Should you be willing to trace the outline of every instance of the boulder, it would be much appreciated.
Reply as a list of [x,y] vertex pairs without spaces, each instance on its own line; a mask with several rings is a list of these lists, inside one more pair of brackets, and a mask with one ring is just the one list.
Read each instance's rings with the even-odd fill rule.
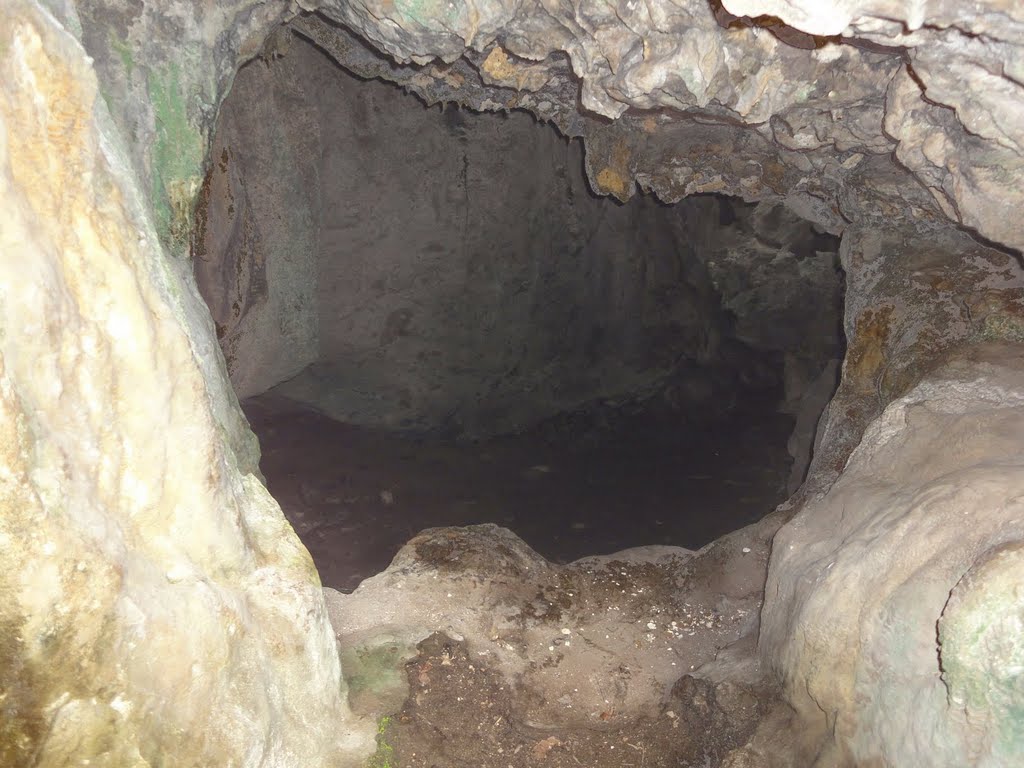
[[1024,594],[1020,586],[1024,532],[1024,360],[1019,344],[983,344],[956,352],[905,395],[891,403],[870,427],[830,491],[812,498],[774,538],[759,645],[763,661],[776,672],[814,750],[823,744],[815,766],[880,765],[1006,766],[1024,760],[1024,725],[1019,712],[1023,698]]

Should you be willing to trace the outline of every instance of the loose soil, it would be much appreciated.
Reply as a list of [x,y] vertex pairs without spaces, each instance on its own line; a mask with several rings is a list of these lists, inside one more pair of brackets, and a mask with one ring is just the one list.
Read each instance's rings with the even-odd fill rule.
[[[475,442],[343,425],[281,395],[267,394],[242,404],[263,449],[262,468],[269,488],[314,559],[325,585],[349,593],[364,579],[384,570],[406,542],[421,567],[447,578],[452,567],[494,573],[490,550],[461,546],[481,533],[418,533],[427,528],[493,523],[511,529],[548,560],[560,564],[640,546],[663,544],[695,549],[763,517],[782,501],[790,462],[784,446],[794,423],[765,402],[753,402],[727,420],[701,427],[661,414],[602,410],[568,414],[522,434]],[[589,568],[586,560],[523,604],[521,632],[467,642],[438,632],[418,644],[416,655],[397,671],[408,676],[409,694],[399,710],[380,718],[377,753],[368,761],[369,768],[647,768],[719,765],[729,750],[744,744],[777,698],[754,681],[714,683],[689,674],[731,643],[752,649],[749,618],[757,616],[771,531],[709,548],[682,570],[617,562]],[[496,670],[490,644],[519,645],[531,663],[514,686]],[[379,716],[380,703],[359,679],[348,679],[352,709]],[[595,643],[620,665],[612,670],[591,668],[585,651]],[[649,690],[652,701],[639,707],[630,697],[637,688]],[[359,676],[362,660],[353,659],[346,674]],[[634,713],[628,716],[615,707],[629,699]],[[513,564],[499,570],[515,579]],[[516,559],[493,551],[502,562]]]
[[611,707],[600,714],[603,726],[588,728],[539,729],[523,723],[501,678],[472,658],[464,645],[442,634],[435,634],[419,645],[419,655],[406,666],[412,693],[399,713],[382,721],[376,754],[370,761],[371,768],[576,768],[580,766],[608,768],[674,768],[718,765],[728,751],[745,743],[773,700],[764,690],[728,683],[716,685],[685,674],[672,688],[658,716],[619,724]]

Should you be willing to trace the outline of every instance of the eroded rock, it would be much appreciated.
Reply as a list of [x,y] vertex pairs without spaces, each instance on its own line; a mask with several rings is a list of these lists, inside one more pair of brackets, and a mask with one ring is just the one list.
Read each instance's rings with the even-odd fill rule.
[[[535,728],[615,728],[643,717],[657,717],[671,687],[685,673],[702,674],[699,669],[720,657],[719,664],[709,666],[706,676],[718,682],[737,678],[748,684],[758,683],[752,642],[731,656],[719,652],[756,632],[770,534],[779,522],[769,519],[716,542],[697,553],[672,547],[645,547],[559,566],[544,560],[509,530],[490,525],[426,530],[409,542],[386,571],[365,581],[351,595],[325,590],[331,618],[349,674],[367,678],[359,669],[388,658],[392,670],[414,655],[416,644],[435,633],[442,633],[465,645],[471,659],[502,677],[517,721]],[[352,700],[365,713],[379,716],[409,695],[403,680],[382,669],[370,675],[378,690]]]
[[[823,760],[893,764],[1011,764],[1020,757],[1019,596],[1021,377],[1017,348],[989,347],[928,373],[952,345],[1021,338],[1021,268],[1013,253],[976,245],[951,222],[1013,250],[1024,247],[1021,203],[1022,8],[1009,0],[919,3],[738,0],[658,3],[395,4],[368,2],[302,4],[346,23],[381,50],[417,66],[389,64],[319,17],[304,17],[294,26],[355,71],[395,80],[432,102],[447,99],[491,111],[525,108],[587,142],[587,173],[594,190],[626,199],[640,186],[669,201],[703,191],[780,201],[844,239],[850,349],[840,390],[821,429],[806,507],[775,541],[761,652],[783,680],[810,742],[831,744]],[[201,764],[330,762],[353,726],[338,693],[338,668],[311,565],[255,476],[257,452],[226,384],[211,325],[183,265],[167,256],[185,252],[216,112],[241,61],[288,56],[286,37],[266,34],[299,11],[286,3],[189,4],[95,0],[75,4],[7,2],[0,40],[0,197],[3,201],[2,377],[4,593],[4,762],[66,763],[71,757],[127,765],[170,759]],[[510,587],[506,629],[520,631],[541,654],[550,633],[545,605]],[[482,644],[492,643],[484,611],[470,601],[453,613]],[[423,605],[406,604],[420,631],[446,615],[447,591]],[[764,729],[735,764],[753,764],[776,747]],[[524,668],[514,646],[491,651],[510,669]],[[495,576],[478,588],[463,571],[455,583],[491,595]],[[895,398],[848,461],[867,424]],[[377,604],[366,612],[361,631],[372,632]],[[323,723],[345,722],[340,737]],[[540,720],[558,714],[538,704]],[[510,569],[532,562],[512,555]]]
[[1008,587],[1019,567],[1019,543],[1024,533],[1024,385],[1024,367],[1018,345],[986,344],[960,351],[884,411],[867,431],[831,490],[808,503],[775,537],[762,617],[761,656],[782,678],[788,698],[825,747],[824,765],[1014,765],[1023,753],[1017,703],[1022,695],[1020,671],[1021,637],[1017,630],[1024,608],[1019,589]]
[[936,231],[928,240],[917,240],[896,229],[854,227],[845,232],[840,251],[846,277],[845,334],[847,345],[839,387],[819,424],[817,444],[803,491],[810,494],[824,492],[843,470],[848,456],[860,441],[866,426],[894,399],[903,395],[937,365],[951,349],[1000,339],[1018,343],[1024,339],[1024,269],[1019,259],[999,250],[984,246],[958,231]]
[[[366,748],[369,734],[347,716],[337,655],[313,563],[255,474],[258,452],[223,373],[206,310],[194,289],[187,266],[164,253],[86,55],[75,39],[34,2],[6,3],[0,37],[0,201],[5,212],[0,229],[0,551],[0,709],[0,761],[5,765],[333,765]],[[324,730],[324,719],[346,725]]]
[[665,207],[649,194],[621,203],[592,195],[581,173],[583,147],[519,111],[503,116],[447,107],[424,109],[419,100],[389,84],[356,80],[305,40],[291,35],[287,53],[267,62],[259,60],[241,70],[223,106],[210,168],[197,208],[193,261],[199,288],[210,307],[235,391],[244,398],[279,384],[276,391],[349,423],[482,436],[527,430],[543,420],[604,402],[649,401],[706,421],[778,386],[784,353],[808,384],[827,360],[840,354],[841,275],[838,269],[838,238],[819,231],[781,204],[749,204],[708,195]]
[[[886,8],[884,4],[745,2],[711,3],[695,0],[666,9],[645,3],[616,7],[585,4],[568,9],[484,5],[469,13],[459,5],[388,17],[374,2],[319,5],[319,12],[344,24],[400,62],[423,65],[415,76],[397,71],[382,75],[430,92],[450,77],[449,68],[430,64],[436,56],[450,63],[466,53],[484,74],[486,82],[503,86],[500,98],[469,96],[468,101],[485,110],[523,106],[568,128],[559,85],[565,78],[564,55],[579,79],[583,107],[598,114],[622,118],[629,109],[671,110],[691,134],[700,131],[687,117],[699,113],[715,123],[720,136],[737,123],[768,142],[768,152],[740,153],[759,167],[746,173],[720,156],[716,174],[702,176],[689,164],[676,162],[675,179],[663,179],[670,162],[652,162],[649,148],[611,129],[625,140],[615,154],[588,156],[591,181],[597,190],[623,198],[631,195],[633,178],[671,200],[696,191],[726,191],[746,196],[765,194],[761,184],[784,169],[792,174],[783,191],[821,208],[834,207],[838,189],[854,181],[854,169],[865,155],[888,155],[895,145],[897,159],[927,187],[934,200],[920,201],[912,188],[893,190],[887,202],[901,210],[909,228],[937,212],[1018,250],[1024,238],[1010,212],[1016,199],[1013,180],[1020,173],[1020,97],[1014,74],[1022,27],[1020,16],[1000,3],[983,4],[964,16],[953,11],[954,2],[929,6],[927,11]],[[603,127],[575,122],[573,128],[596,140]],[[473,93],[465,74],[453,92]],[[310,33],[321,42],[337,33],[315,29]],[[646,121],[646,133],[653,133],[657,119]]]

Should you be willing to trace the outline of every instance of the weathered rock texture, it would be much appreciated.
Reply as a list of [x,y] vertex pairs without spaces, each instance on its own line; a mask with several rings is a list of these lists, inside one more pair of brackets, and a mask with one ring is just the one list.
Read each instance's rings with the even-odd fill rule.
[[548,563],[509,530],[492,525],[423,531],[406,545],[385,572],[369,579],[349,596],[327,589],[328,608],[350,676],[362,679],[361,695],[353,697],[355,706],[375,716],[395,710],[409,693],[400,670],[419,642],[438,631],[465,643],[473,659],[504,677],[516,718],[539,728],[615,728],[643,716],[658,716],[665,694],[682,675],[713,661],[720,650],[755,634],[771,535],[777,526],[770,521],[727,536],[696,553],[676,547],[642,547],[607,556],[585,558],[565,566]]
[[[1022,161],[1024,8],[1014,1],[746,0],[658,2],[396,3],[390,0],[303,2],[311,17],[285,2],[50,2],[10,1],[0,28],[0,120],[2,436],[3,744],[5,763],[328,765],[351,724],[339,695],[338,665],[308,559],[254,475],[256,453],[230,392],[213,333],[184,263],[215,118],[240,63],[255,56],[269,65],[288,53],[290,35],[269,33],[285,20],[356,74],[397,81],[430,103],[447,100],[488,112],[524,108],[586,142],[585,164],[592,189],[626,200],[640,187],[669,202],[703,191],[779,203],[843,237],[849,347],[839,391],[822,426],[804,497],[812,500],[775,542],[762,651],[786,686],[812,751],[827,743],[821,764],[1012,765],[1021,762],[1019,588],[1021,400],[1019,350],[961,355],[936,375],[927,373],[953,346],[1021,338]],[[236,277],[236,291],[252,295],[259,271]],[[866,426],[894,399],[837,480]],[[331,20],[339,21],[400,63],[390,63]],[[237,236],[263,216],[254,207],[241,217]]]
[[1024,369],[1020,345],[980,345],[957,355],[892,404],[870,427],[830,492],[808,503],[775,537],[762,619],[761,656],[781,676],[789,699],[801,714],[811,751],[803,764],[826,742],[814,765],[879,765],[1006,766],[1018,764],[1024,754],[1024,728],[1019,709],[1024,693],[1020,662],[1024,600],[1020,588],[1020,543],[1024,535]]
[[347,715],[337,655],[314,565],[256,475],[257,449],[223,375],[205,308],[194,289],[186,263],[166,258],[84,52],[72,35],[33,2],[7,3],[0,38],[0,242],[0,552],[0,763],[7,766],[108,765],[329,765],[365,746]]
[[[735,0],[725,3],[690,0],[668,7],[653,4],[547,6],[543,4],[401,5],[389,10],[390,2],[308,3],[324,16],[302,16],[293,26],[355,71],[401,82],[431,101],[459,101],[484,110],[529,109],[569,134],[588,138],[587,171],[594,188],[627,199],[637,183],[669,201],[700,191],[730,192],[749,198],[780,197],[822,223],[839,229],[849,222],[895,222],[922,234],[949,218],[1009,247],[1024,247],[1024,231],[1016,216],[1020,154],[1019,46],[1024,35],[1020,8],[1004,0],[977,3],[961,15],[954,1],[908,7],[883,1],[833,4]],[[175,214],[199,185],[204,146],[219,104],[239,62],[257,54],[270,61],[288,50],[287,35],[267,33],[296,10],[284,4],[193,6],[146,4],[123,11],[119,0],[95,0],[82,6],[82,35],[115,105],[115,119],[129,137],[137,170],[150,185],[167,238],[183,233]],[[405,66],[385,63],[349,33],[323,20],[338,20]],[[609,122],[581,115],[575,108],[578,93],[586,110],[620,120]]]
[[[203,146],[238,61],[255,56],[268,65],[290,55],[292,31],[305,36],[355,74],[398,82],[430,103],[456,102],[484,111],[530,110],[568,135],[585,137],[587,175],[594,190],[626,199],[640,186],[669,202],[697,192],[726,192],[751,199],[778,201],[822,227],[852,238],[881,229],[907,241],[948,240],[950,222],[962,223],[1005,246],[1018,249],[1024,241],[1021,224],[1012,213],[1018,196],[1012,117],[1019,108],[1014,51],[1020,28],[1018,12],[995,3],[977,5],[962,18],[940,3],[905,20],[905,10],[869,7],[788,4],[786,12],[766,5],[767,11],[792,21],[792,28],[745,5],[740,18],[718,4],[695,0],[671,7],[554,6],[402,6],[389,10],[371,3],[318,4],[321,15],[294,15],[295,9],[276,5],[173,8],[152,4],[121,13],[117,0],[95,0],[82,9],[83,40],[95,58],[120,127],[130,137],[134,165],[151,186],[165,241],[178,248],[191,225],[188,191],[200,188],[201,152],[165,150]],[[881,403],[853,419],[847,439],[830,457],[829,467],[839,465]],[[948,62],[959,86],[954,90],[931,61]],[[975,81],[990,86],[986,95],[967,98]],[[577,108],[579,97],[587,110],[619,118],[609,122]],[[406,63],[388,62],[362,40]],[[363,40],[330,20],[346,22]],[[289,18],[289,28],[265,35]]]
[[[290,25],[356,74],[398,82],[430,103],[459,101],[481,111],[526,108],[556,124],[565,134],[585,137],[587,174],[594,189],[627,199],[638,185],[669,202],[697,192],[724,192],[764,201],[778,201],[827,230],[844,233],[846,282],[851,288],[844,329],[854,367],[846,366],[833,418],[818,425],[822,442],[807,478],[817,490],[833,481],[867,424],[895,394],[893,374],[903,371],[905,387],[947,346],[983,336],[1015,337],[1021,305],[1019,256],[1012,251],[1022,240],[1013,215],[1001,213],[998,226],[1012,230],[998,241],[1012,250],[983,247],[951,224],[949,213],[903,165],[892,162],[892,140],[882,129],[886,88],[903,63],[898,54],[873,42],[853,44],[804,36],[771,20],[736,19],[720,9],[692,9],[692,25],[708,38],[763,45],[782,58],[768,65],[751,64],[751,77],[762,77],[762,94],[778,111],[766,122],[745,123],[745,115],[726,108],[730,100],[675,104],[676,110],[627,111],[612,123],[600,121],[569,108],[577,90],[564,58],[554,54],[534,64],[508,54],[516,37],[508,31],[502,49],[492,48],[443,64],[397,66],[383,62],[348,32],[314,15],[297,19]],[[956,264],[956,278],[923,286],[920,265],[933,272],[937,263]],[[1000,319],[987,321],[985,331],[972,319],[958,320],[954,307],[966,318],[977,301]],[[883,304],[898,310],[900,330],[893,334],[877,314],[890,312]],[[368,36],[401,57],[411,50],[394,48],[397,32],[390,28],[389,37]],[[421,43],[422,24],[416,23],[407,35],[413,47]],[[811,70],[816,78],[801,91],[790,86]],[[629,105],[650,108],[654,97],[636,97]],[[1016,187],[1008,183],[998,199],[1014,199]],[[868,242],[868,259],[855,255],[861,241]],[[989,146],[971,158],[990,157],[999,150]],[[666,85],[656,92],[663,101],[675,91]],[[654,45],[642,46],[653,62]],[[626,71],[627,63],[618,60],[616,72]],[[551,17],[531,22],[541,29]],[[815,380],[811,374],[802,378],[802,387]],[[805,456],[806,448],[796,445],[795,454]],[[813,427],[802,430],[806,444]],[[903,125],[914,121],[899,113]],[[594,43],[580,27],[585,43]],[[999,162],[1013,169],[1010,158]]]
[[259,59],[243,70],[234,83],[231,102],[237,107],[223,111],[213,148],[211,165],[199,193],[191,251],[198,288],[210,310],[234,390],[240,399],[257,393],[295,375],[319,357],[318,256],[321,207],[319,158],[322,150],[315,84],[297,77],[293,68],[276,65],[272,76]]
[[812,459],[806,492],[821,492],[837,477],[868,423],[894,398],[903,395],[922,378],[949,349],[999,339],[1024,341],[1024,269],[1019,259],[1004,252],[983,246],[955,229],[937,232],[924,241],[894,227],[881,227],[873,229],[851,228],[844,234],[840,254],[846,278],[845,329],[847,348],[840,385],[819,426],[819,448]]
[[233,384],[240,396],[261,392],[316,359],[315,365],[279,390],[347,422],[445,428],[478,434],[511,431],[601,398],[649,397],[662,392],[679,409],[727,408],[739,389],[777,384],[785,354],[796,380],[814,380],[826,360],[839,354],[841,287],[835,238],[821,235],[781,205],[754,206],[705,196],[666,207],[647,195],[622,204],[591,194],[581,173],[583,149],[520,111],[506,116],[423,108],[420,101],[386,84],[358,82],[305,42],[294,40],[279,58],[242,69],[226,102],[196,220],[201,223],[193,253],[198,286],[211,307]]
[[[319,4],[320,12],[343,23],[401,62],[456,61],[468,48],[481,52],[480,67],[487,82],[540,93],[566,68],[562,53],[581,82],[582,106],[604,116],[620,117],[630,109],[667,109],[691,114],[671,123],[699,141],[708,135],[694,116],[749,128],[738,132],[719,127],[717,142],[742,144],[739,158],[723,152],[710,162],[713,176],[684,163],[657,162],[648,149],[636,146],[591,158],[591,177],[602,190],[627,198],[633,177],[666,192],[708,190],[710,184],[749,194],[790,193],[823,210],[833,206],[865,156],[895,153],[934,197],[923,201],[913,189],[891,190],[886,203],[915,218],[930,218],[934,209],[1016,249],[1024,245],[1024,232],[1010,214],[1017,204],[1012,182],[1021,169],[1020,100],[1016,47],[1024,41],[1024,15],[1010,3],[998,1],[976,5],[971,13],[959,15],[953,1],[923,8],[882,2],[827,4],[728,0],[723,6],[698,0],[665,7],[639,3],[533,7],[500,3],[469,9],[461,6],[399,7],[392,13],[372,2]],[[859,214],[882,214],[885,206],[873,204]],[[834,212],[853,219],[848,206]],[[780,28],[778,17],[796,29]],[[844,34],[858,45],[844,44]]]

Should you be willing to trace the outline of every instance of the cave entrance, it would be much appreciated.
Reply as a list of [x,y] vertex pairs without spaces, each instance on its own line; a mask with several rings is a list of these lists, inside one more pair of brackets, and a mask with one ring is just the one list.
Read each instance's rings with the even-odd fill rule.
[[592,195],[583,174],[583,147],[521,112],[476,115],[453,106],[431,108],[392,85],[355,79],[312,46],[293,38],[285,55],[258,59],[241,70],[222,111],[197,219],[193,256],[198,287],[209,305],[233,384],[262,446],[267,485],[313,556],[325,585],[346,591],[385,567],[399,547],[424,527],[492,522],[509,527],[547,558],[561,562],[653,543],[695,548],[766,515],[798,485],[809,460],[816,420],[834,390],[841,347],[842,278],[836,237],[821,233],[780,205],[701,195],[668,206],[645,194],[623,204]]

